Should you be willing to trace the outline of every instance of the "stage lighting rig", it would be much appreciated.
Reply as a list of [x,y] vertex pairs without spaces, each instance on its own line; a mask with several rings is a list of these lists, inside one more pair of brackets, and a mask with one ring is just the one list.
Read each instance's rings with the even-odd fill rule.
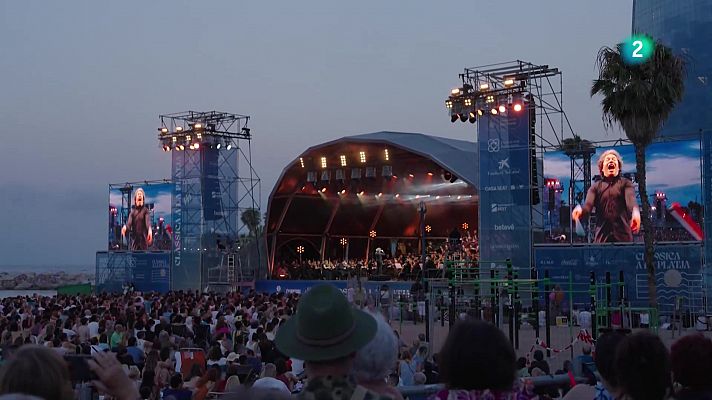
[[213,149],[225,149],[230,150],[235,146],[231,144],[236,139],[251,139],[250,129],[245,126],[249,120],[249,116],[215,111],[203,112],[188,111],[179,113],[160,115],[159,142],[161,147],[170,144],[163,141],[166,140],[173,144],[172,148],[176,150],[187,147],[196,151],[202,147]]

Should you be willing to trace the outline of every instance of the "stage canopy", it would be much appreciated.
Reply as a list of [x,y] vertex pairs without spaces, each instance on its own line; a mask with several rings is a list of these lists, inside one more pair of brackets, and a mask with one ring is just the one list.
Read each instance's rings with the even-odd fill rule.
[[477,143],[416,133],[392,132],[377,132],[347,137],[310,147],[285,167],[269,198],[267,228],[270,268],[276,260],[301,256],[311,259],[341,258],[348,254],[353,258],[365,258],[369,250],[379,246],[392,256],[406,242],[417,243],[420,233],[419,204],[425,204],[426,238],[446,238],[456,229],[461,234],[474,233],[477,227],[478,183]]

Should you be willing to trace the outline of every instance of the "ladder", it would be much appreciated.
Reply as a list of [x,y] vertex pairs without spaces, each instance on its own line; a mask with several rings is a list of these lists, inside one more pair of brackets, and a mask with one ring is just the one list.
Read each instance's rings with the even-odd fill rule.
[[236,276],[236,272],[235,255],[234,253],[231,253],[227,254],[227,283],[232,284],[236,282],[237,281]]

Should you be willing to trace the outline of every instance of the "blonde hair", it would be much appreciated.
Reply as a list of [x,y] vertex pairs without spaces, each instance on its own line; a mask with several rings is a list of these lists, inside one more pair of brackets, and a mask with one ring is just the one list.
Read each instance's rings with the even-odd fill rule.
[[237,390],[240,387],[241,383],[239,377],[235,375],[229,377],[226,381],[224,392],[233,392]]
[[618,161],[619,173],[620,174],[622,173],[623,167],[623,160],[621,156],[616,150],[611,149],[604,151],[600,156],[597,162],[598,169],[602,176],[603,170],[603,163],[604,159],[607,155],[611,154],[615,155]]

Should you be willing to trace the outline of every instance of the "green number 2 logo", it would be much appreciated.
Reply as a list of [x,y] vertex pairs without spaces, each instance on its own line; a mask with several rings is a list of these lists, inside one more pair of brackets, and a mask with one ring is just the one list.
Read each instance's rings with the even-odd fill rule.
[[643,49],[643,43],[641,40],[637,40],[632,43],[635,48],[632,53],[632,57],[635,58],[642,58],[645,56],[639,52]]

